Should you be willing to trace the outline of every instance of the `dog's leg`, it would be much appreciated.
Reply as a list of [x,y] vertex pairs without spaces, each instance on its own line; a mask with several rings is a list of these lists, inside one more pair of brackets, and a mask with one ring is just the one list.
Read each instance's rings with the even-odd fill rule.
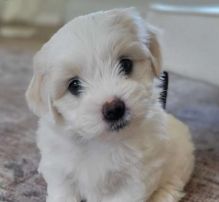
[[153,194],[147,202],[178,202],[184,195],[182,187],[178,187],[171,184],[168,184],[160,188],[156,191]]
[[52,184],[48,184],[47,189],[47,193],[48,193],[47,197],[46,202],[80,202],[81,200],[79,194],[75,191],[74,187],[70,186],[67,186],[67,184],[61,183],[58,185],[60,186]]
[[38,170],[42,175],[47,183],[47,195],[46,202],[79,202],[81,201],[81,197],[78,190],[77,185],[65,175],[63,175],[59,168],[58,164],[55,162],[53,165],[52,163],[48,164],[46,160],[49,159],[49,156],[44,155],[41,159]]
[[168,126],[167,130],[170,135],[169,147],[172,151],[170,153],[169,160],[167,166],[166,171],[163,176],[162,184],[158,188],[152,195],[147,202],[178,202],[184,195],[183,190],[189,179],[193,170],[194,165],[193,146],[191,142],[190,135],[188,128],[183,124],[172,116],[168,114]]
[[51,193],[48,192],[48,196],[47,197],[46,202],[80,202],[81,200],[80,201],[79,197],[73,195],[68,193],[69,194],[64,193],[60,193],[59,189],[58,191],[55,192],[57,193],[53,193],[49,192]]
[[[185,195],[183,191],[184,187],[187,183],[192,171],[193,166],[193,162],[192,160],[186,163],[189,165],[185,166],[185,162],[184,161],[184,166],[179,166],[176,170],[175,168],[176,173],[171,172],[166,176],[170,176],[171,178],[172,179],[168,179],[167,182],[162,185],[155,191],[147,202],[177,202],[181,200],[184,196]],[[191,158],[193,158],[192,155]]]
[[144,185],[140,183],[133,182],[133,183],[128,185],[124,187],[119,191],[116,193],[112,193],[112,196],[108,196],[108,197],[103,199],[102,202],[147,202],[145,201],[147,197],[145,193]]

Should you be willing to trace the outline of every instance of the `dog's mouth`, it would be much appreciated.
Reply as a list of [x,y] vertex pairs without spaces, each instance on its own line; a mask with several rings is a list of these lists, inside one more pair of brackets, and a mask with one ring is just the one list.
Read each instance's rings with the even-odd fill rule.
[[124,119],[125,120],[121,119],[123,120],[119,120],[110,124],[110,128],[109,126],[110,131],[117,132],[119,131],[128,125],[129,121]]

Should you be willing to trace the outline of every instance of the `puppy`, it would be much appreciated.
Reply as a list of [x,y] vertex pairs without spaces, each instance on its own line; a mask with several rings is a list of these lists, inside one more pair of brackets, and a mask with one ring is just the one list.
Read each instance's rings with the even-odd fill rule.
[[79,202],[83,200],[91,202],[177,202],[183,195],[183,188],[188,181],[192,172],[194,162],[193,149],[188,128],[163,110],[158,100],[158,93],[154,84],[161,71],[161,53],[154,28],[144,22],[135,9],[116,9],[108,11],[98,12],[76,18],[65,25],[48,41],[36,55],[34,61],[34,74],[26,94],[27,102],[34,113],[39,116],[39,127],[37,133],[37,143],[42,155],[39,169],[47,183],[47,202]]

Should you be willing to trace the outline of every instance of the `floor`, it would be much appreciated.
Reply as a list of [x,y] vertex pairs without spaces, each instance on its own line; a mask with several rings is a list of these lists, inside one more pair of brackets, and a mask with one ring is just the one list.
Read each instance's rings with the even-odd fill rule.
[[[37,167],[40,156],[35,143],[35,132],[37,125],[37,119],[28,109],[24,97],[24,93],[32,74],[31,66],[32,58],[35,52],[42,44],[42,40],[6,40],[0,39],[0,137],[0,202],[44,202],[46,195],[46,185],[44,181],[37,171]],[[194,173],[192,179],[186,188],[187,194],[182,202],[219,202],[219,91],[218,87],[170,73],[170,86],[167,107],[167,111],[173,114],[189,125],[196,147],[196,164]]]

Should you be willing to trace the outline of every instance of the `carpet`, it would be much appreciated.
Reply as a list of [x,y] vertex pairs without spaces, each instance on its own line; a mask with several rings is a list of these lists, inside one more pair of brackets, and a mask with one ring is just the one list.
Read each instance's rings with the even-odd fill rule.
[[[18,42],[18,46],[0,46],[0,201],[5,202],[45,202],[46,190],[46,185],[44,181],[37,171],[37,167],[39,160],[39,152],[36,147],[35,140],[35,132],[37,125],[37,119],[28,109],[24,97],[24,93],[32,74],[31,63],[35,49],[27,46],[21,48]],[[181,120],[188,124],[191,130],[196,149],[195,153],[196,157],[196,163],[194,173],[192,179],[186,187],[187,196],[181,201],[186,202],[219,202],[219,91],[218,87],[205,83],[170,73],[170,83],[169,94],[167,104],[167,111],[173,114]]]

